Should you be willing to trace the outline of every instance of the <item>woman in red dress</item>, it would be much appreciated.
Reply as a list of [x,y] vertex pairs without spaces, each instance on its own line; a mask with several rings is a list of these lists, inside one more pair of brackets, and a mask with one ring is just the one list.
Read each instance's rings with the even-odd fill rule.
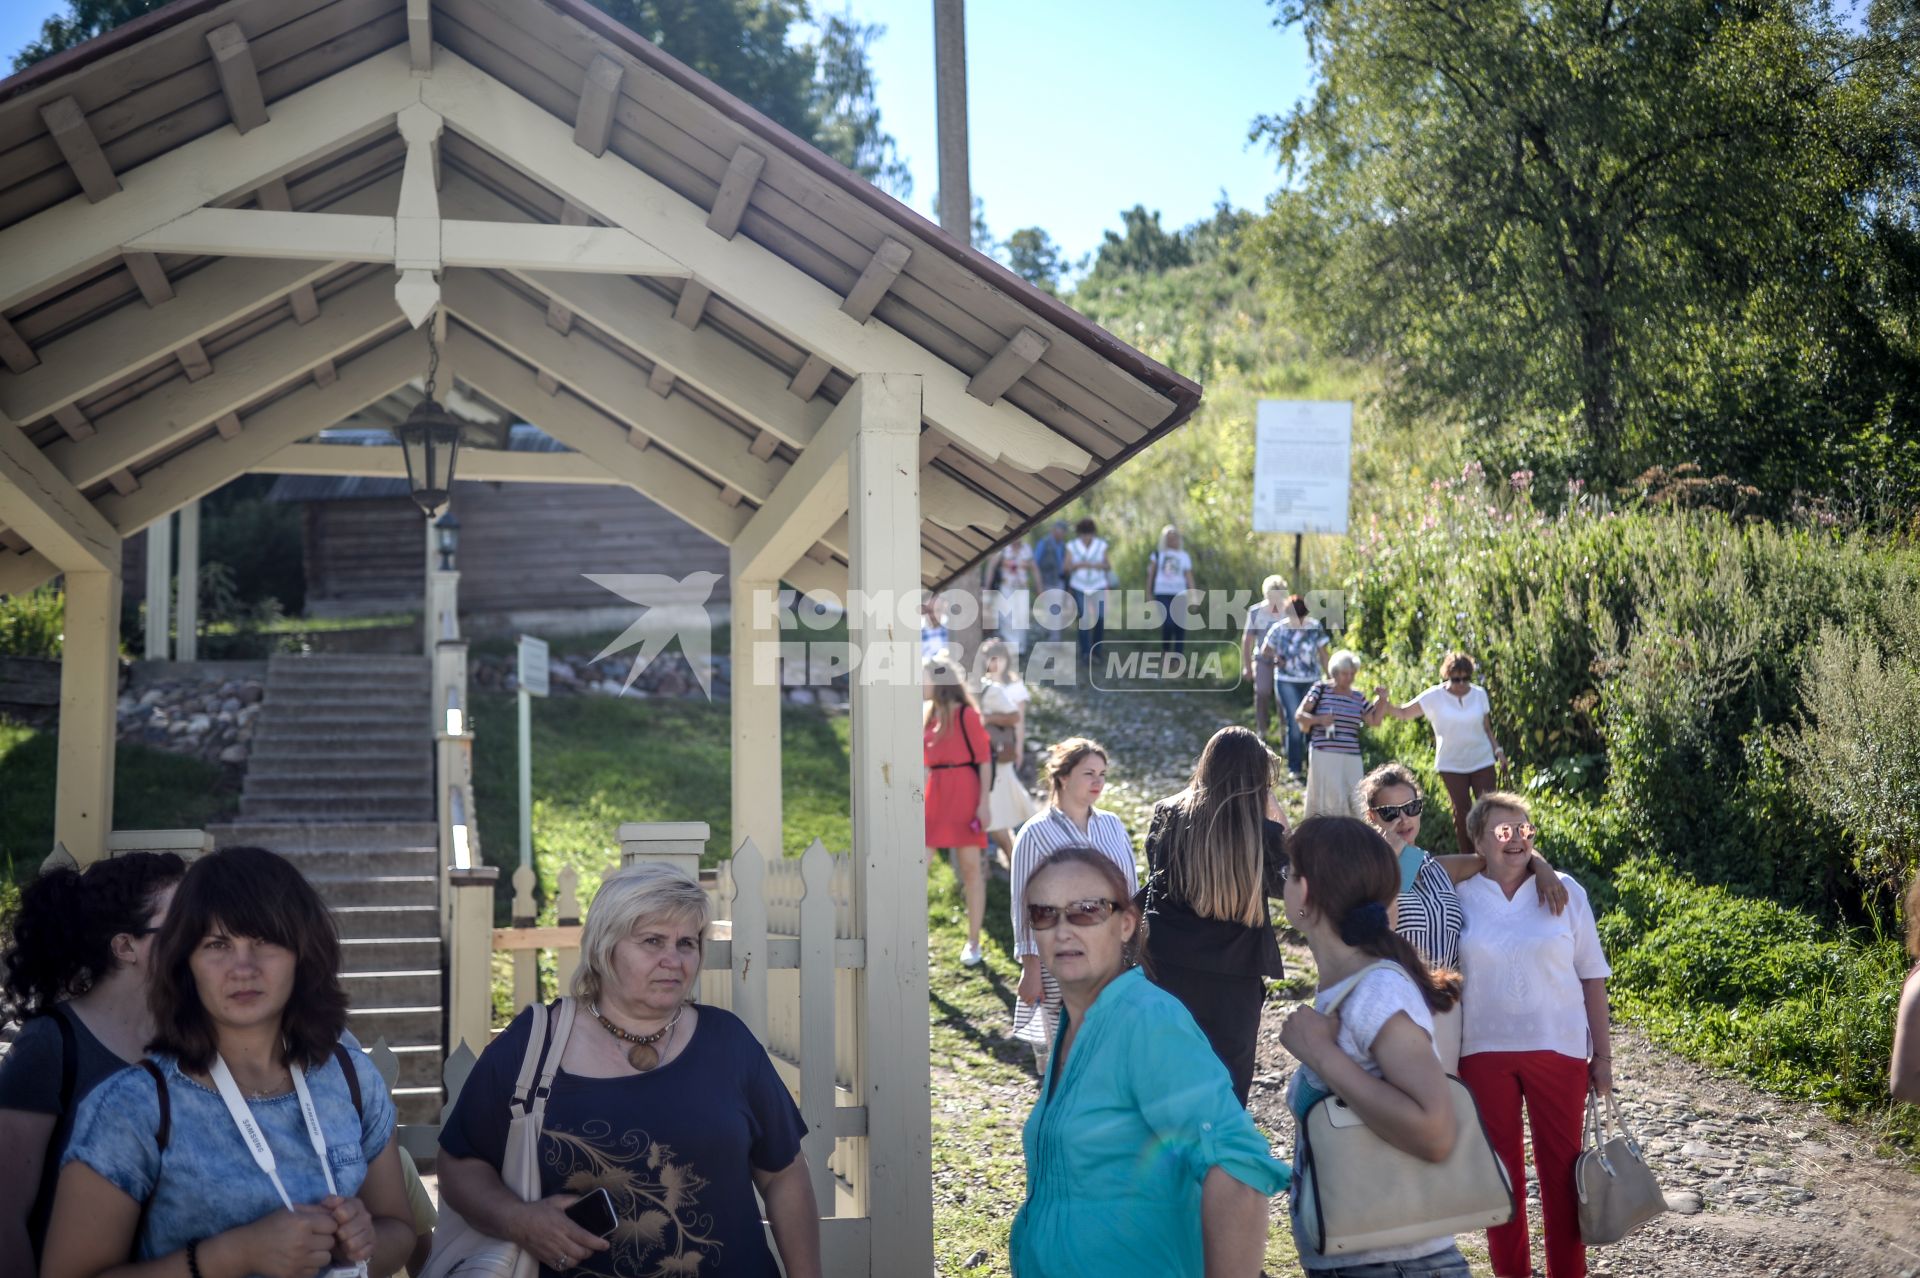
[[987,844],[992,753],[989,737],[959,669],[950,660],[936,658],[926,662],[924,683],[923,758],[928,771],[925,788],[925,824],[929,866],[936,862],[942,849],[952,848],[967,902],[969,938],[960,958],[964,966],[976,966],[983,960],[980,937],[986,902],[982,853]]

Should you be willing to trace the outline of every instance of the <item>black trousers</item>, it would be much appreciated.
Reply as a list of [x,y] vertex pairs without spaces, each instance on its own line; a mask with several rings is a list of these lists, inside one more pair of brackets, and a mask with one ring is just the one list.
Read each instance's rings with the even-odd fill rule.
[[1245,1106],[1254,1072],[1259,1024],[1265,993],[1263,980],[1257,975],[1225,975],[1156,962],[1153,982],[1182,1001],[1229,1072],[1235,1097]]

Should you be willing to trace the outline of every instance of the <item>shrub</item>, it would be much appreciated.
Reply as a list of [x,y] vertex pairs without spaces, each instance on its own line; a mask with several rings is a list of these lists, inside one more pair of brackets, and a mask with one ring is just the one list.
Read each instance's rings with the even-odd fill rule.
[[46,585],[24,594],[0,597],[0,655],[48,658],[57,658],[60,654],[64,620],[64,592],[55,586]]

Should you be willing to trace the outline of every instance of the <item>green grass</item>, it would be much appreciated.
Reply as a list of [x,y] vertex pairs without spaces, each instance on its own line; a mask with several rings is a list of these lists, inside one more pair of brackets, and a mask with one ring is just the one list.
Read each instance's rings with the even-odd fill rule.
[[[201,829],[237,810],[238,794],[218,765],[137,745],[121,744],[116,751],[114,825],[116,829]],[[0,719],[0,844],[0,870],[7,883],[16,885],[32,877],[53,845],[57,750],[56,734]]]

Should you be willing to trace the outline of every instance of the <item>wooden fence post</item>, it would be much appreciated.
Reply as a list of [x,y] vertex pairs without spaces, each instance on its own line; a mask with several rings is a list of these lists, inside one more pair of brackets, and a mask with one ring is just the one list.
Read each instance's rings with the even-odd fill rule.
[[732,859],[734,890],[732,905],[732,952],[733,988],[731,1009],[763,1045],[767,1042],[767,916],[764,890],[765,860],[750,838],[742,843]]
[[[559,927],[578,927],[581,921],[581,912],[578,897],[578,871],[573,865],[562,865],[557,877],[556,922]],[[574,974],[579,965],[581,952],[578,944],[568,947],[556,947],[555,955],[556,992],[563,996],[569,994]]]
[[449,950],[449,988],[447,1041],[450,1047],[465,1041],[477,1052],[491,1041],[491,967],[494,890],[499,874],[498,867],[482,866],[449,871],[449,881],[454,897],[453,920]]
[[799,904],[799,948],[800,1106],[808,1128],[803,1144],[817,1202],[823,1215],[833,1215],[835,1198],[831,1162],[836,1143],[832,1127],[835,1104],[835,985],[835,904],[832,898],[834,857],[817,838],[801,857],[800,869],[805,892]]

